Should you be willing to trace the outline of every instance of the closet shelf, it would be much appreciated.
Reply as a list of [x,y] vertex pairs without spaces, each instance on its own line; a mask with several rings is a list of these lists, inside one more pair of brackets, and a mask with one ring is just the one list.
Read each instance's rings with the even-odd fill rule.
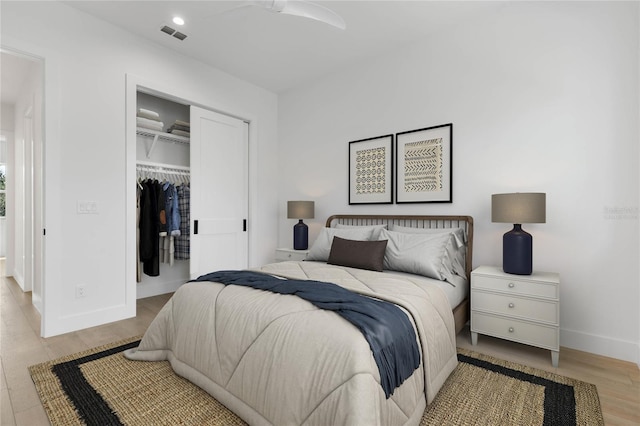
[[164,132],[156,131],[155,130],[137,127],[135,132],[139,135],[150,137],[156,137],[160,140],[177,143],[187,144],[190,142],[190,138],[182,136]]
[[190,138],[182,136],[164,132],[157,131],[145,128],[137,127],[136,130],[136,134],[142,136],[153,138],[151,145],[147,151],[147,158],[151,158],[151,155],[158,141],[182,144],[189,144]]

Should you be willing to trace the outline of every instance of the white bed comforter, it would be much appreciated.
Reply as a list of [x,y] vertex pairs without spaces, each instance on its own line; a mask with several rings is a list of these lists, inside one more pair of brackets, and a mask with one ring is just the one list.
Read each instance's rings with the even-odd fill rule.
[[138,348],[124,353],[128,359],[150,361],[169,360],[175,372],[204,389],[251,425],[418,425],[427,403],[431,402],[457,363],[453,314],[442,289],[403,276],[329,265],[318,262],[283,262],[262,266],[258,270],[290,278],[329,281],[361,294],[373,296],[398,304],[413,318],[422,352],[422,364],[387,400],[379,383],[378,369],[366,340],[356,328],[334,312],[324,311],[295,296],[276,294],[250,288],[206,282],[196,282],[183,285],[158,314],[145,334]]

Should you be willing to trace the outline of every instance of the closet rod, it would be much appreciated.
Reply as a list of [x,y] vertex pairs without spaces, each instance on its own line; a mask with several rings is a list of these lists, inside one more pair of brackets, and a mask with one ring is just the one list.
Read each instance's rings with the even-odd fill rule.
[[141,168],[137,169],[138,177],[142,177],[151,175],[156,176],[164,176],[169,175],[184,176],[189,177],[190,173],[186,171],[178,170],[164,170],[152,169]]
[[164,171],[168,170],[183,171],[189,172],[191,167],[185,166],[170,165],[165,163],[159,163],[143,161],[136,161],[136,167],[144,167],[151,171],[155,170],[158,171]]

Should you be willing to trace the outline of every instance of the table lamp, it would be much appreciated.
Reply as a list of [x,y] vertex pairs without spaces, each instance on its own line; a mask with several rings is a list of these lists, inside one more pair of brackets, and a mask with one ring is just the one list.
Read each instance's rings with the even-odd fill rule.
[[532,271],[532,236],[521,228],[523,223],[546,223],[546,193],[506,193],[506,194],[492,194],[492,222],[507,223],[513,223],[513,229],[503,235],[503,269],[505,273],[521,275],[530,275]]
[[303,221],[303,219],[307,219],[314,218],[314,201],[287,201],[287,218],[292,219],[297,219],[300,221],[293,227],[293,245],[295,250],[306,250],[308,247],[308,226]]

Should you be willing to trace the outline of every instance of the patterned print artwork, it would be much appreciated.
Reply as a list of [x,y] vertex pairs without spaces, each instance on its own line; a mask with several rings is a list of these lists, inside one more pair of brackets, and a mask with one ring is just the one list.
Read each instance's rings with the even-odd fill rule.
[[375,147],[377,148],[356,151],[356,194],[373,194],[386,192],[385,182],[386,172],[386,164],[385,160],[386,152],[386,147]]
[[431,139],[404,144],[404,191],[408,193],[441,191],[443,187],[443,155],[442,138]]

